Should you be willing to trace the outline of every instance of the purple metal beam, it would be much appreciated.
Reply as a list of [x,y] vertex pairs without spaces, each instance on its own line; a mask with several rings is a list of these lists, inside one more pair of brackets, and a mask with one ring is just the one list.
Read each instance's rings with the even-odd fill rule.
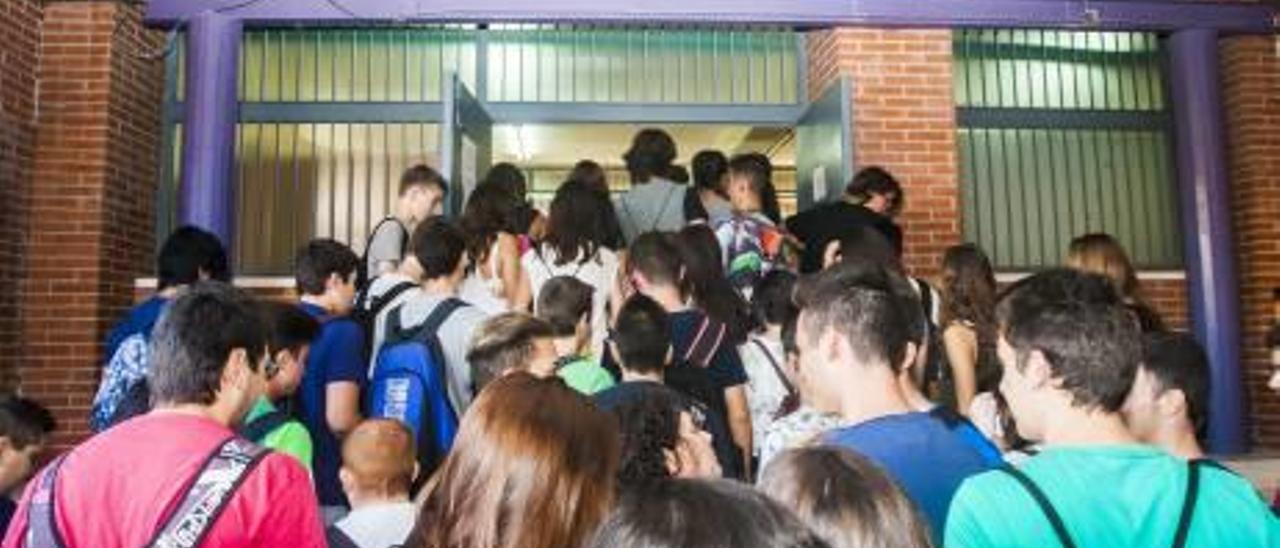
[[1185,28],[1208,28],[1227,32],[1272,33],[1275,9],[1257,5],[1237,5],[1203,2],[1174,2],[1158,0],[1100,0],[1087,3],[1076,0],[652,0],[550,0],[515,2],[508,0],[267,0],[238,7],[244,0],[193,1],[189,0],[150,0],[145,21],[153,26],[170,27],[204,10],[217,9],[239,18],[248,26],[314,25],[349,25],[354,23],[425,22],[470,23],[504,22],[575,23],[669,23],[741,24],[746,23],[821,26],[850,25],[886,27],[1027,27],[1116,29],[1169,31]]
[[1174,32],[1169,40],[1172,101],[1175,120],[1179,191],[1191,316],[1195,336],[1205,348],[1210,362],[1209,449],[1215,453],[1240,453],[1247,450],[1240,354],[1239,288],[1235,264],[1230,204],[1230,185],[1227,172],[1224,128],[1219,77],[1218,33],[1207,28]]
[[182,224],[193,224],[215,233],[230,252],[233,245],[235,190],[233,174],[235,129],[238,116],[238,60],[242,31],[242,23],[233,16],[208,11],[192,16],[187,35],[187,61],[185,79],[185,118],[179,205],[179,219]]

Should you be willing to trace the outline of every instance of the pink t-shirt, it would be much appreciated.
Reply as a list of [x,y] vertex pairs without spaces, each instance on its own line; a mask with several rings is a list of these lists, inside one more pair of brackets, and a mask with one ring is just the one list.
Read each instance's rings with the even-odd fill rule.
[[[207,418],[159,412],[132,419],[86,441],[65,459],[55,485],[57,523],[63,539],[68,547],[131,547],[144,545],[176,507],[186,485],[194,478],[209,454],[233,433],[227,428]],[[205,539],[204,546],[309,548],[326,546],[317,501],[308,473],[288,455],[269,454],[248,474]],[[37,482],[31,481],[3,541],[4,548],[24,547],[29,500]]]

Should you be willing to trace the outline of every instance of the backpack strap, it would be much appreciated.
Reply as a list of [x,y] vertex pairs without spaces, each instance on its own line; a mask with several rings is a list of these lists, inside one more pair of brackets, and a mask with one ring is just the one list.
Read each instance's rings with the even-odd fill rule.
[[439,329],[455,311],[463,307],[468,306],[468,303],[458,298],[451,297],[446,299],[436,306],[423,322],[420,327],[422,333],[435,334]]
[[1193,459],[1188,462],[1187,486],[1172,546],[1176,548],[1181,548],[1186,545],[1187,537],[1198,497],[1200,469],[1205,465],[1221,467],[1217,463],[1206,459]]
[[66,544],[63,540],[56,521],[55,502],[55,488],[60,468],[68,454],[60,456],[50,464],[39,478],[27,509],[27,528],[24,542],[26,546],[35,547],[65,548]]
[[262,444],[266,437],[271,433],[289,421],[291,417],[285,411],[278,409],[272,409],[272,410],[241,426],[237,431],[240,436],[248,440],[258,444]]
[[376,318],[379,313],[408,290],[415,288],[417,284],[411,281],[403,281],[390,288],[387,292],[380,296],[371,300],[367,308],[369,317]]
[[270,451],[244,439],[234,436],[222,443],[209,455],[196,477],[186,488],[175,511],[166,519],[147,545],[156,548],[193,548],[201,545],[237,490],[252,471]]
[[656,231],[661,222],[666,211],[670,205],[671,200],[676,192],[682,187],[678,185],[673,185],[665,196],[663,203],[652,222],[649,231]]
[[1011,465],[1007,464],[997,469],[1014,479],[1030,494],[1047,518],[1059,540],[1064,548],[1075,548],[1075,545],[1060,516],[1043,491],[1024,473]]
[[326,540],[329,548],[360,548],[358,544],[348,535],[341,529],[335,525],[331,525],[326,530]]

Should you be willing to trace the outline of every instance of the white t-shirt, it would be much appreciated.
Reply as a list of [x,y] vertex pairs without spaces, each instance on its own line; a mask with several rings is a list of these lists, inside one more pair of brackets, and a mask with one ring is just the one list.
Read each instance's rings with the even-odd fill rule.
[[746,391],[748,405],[750,409],[754,440],[756,445],[754,453],[758,455],[769,426],[774,420],[775,414],[788,394],[787,388],[770,359],[776,360],[778,369],[785,367],[785,355],[781,339],[759,334],[754,334],[738,349],[748,380]]
[[535,304],[543,286],[550,279],[557,276],[571,276],[595,288],[592,298],[591,355],[600,356],[608,323],[606,308],[618,269],[618,258],[614,252],[606,248],[598,248],[594,256],[585,262],[581,262],[582,250],[569,262],[558,266],[559,255],[552,246],[543,245],[537,248],[527,251],[522,258],[523,271],[528,275]]
[[402,502],[375,504],[354,509],[343,519],[334,525],[362,548],[385,548],[402,545],[410,534],[417,518],[417,507],[411,502]]
[[510,307],[508,301],[502,296],[503,288],[503,281],[499,273],[499,266],[500,262],[498,242],[496,238],[489,250],[486,260],[491,276],[487,278],[482,276],[479,266],[475,266],[462,282],[458,289],[459,297],[490,315],[497,315],[508,311]]

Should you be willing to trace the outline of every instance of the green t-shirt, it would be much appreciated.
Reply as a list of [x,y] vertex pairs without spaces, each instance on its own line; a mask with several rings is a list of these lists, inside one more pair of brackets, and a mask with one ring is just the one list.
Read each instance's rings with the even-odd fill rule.
[[590,396],[614,386],[615,382],[613,378],[595,359],[587,357],[579,357],[579,358],[560,367],[557,373],[570,387],[583,394]]
[[[1077,546],[1164,547],[1172,544],[1187,488],[1188,463],[1152,447],[1133,445],[1109,446],[1048,448],[1019,467],[1046,495]],[[945,531],[946,547],[1061,546],[1047,517],[1028,492],[1013,477],[997,470],[970,477],[962,484],[951,505]],[[1208,465],[1200,469],[1199,492],[1186,544],[1190,547],[1280,547],[1280,524],[1249,482],[1233,474]]]
[[[298,420],[289,420],[266,435],[261,444],[264,447],[293,456],[310,472],[312,467],[313,444],[310,436],[305,427]],[[246,417],[245,422],[247,424],[259,417],[277,409],[267,398],[263,397],[259,399]]]

